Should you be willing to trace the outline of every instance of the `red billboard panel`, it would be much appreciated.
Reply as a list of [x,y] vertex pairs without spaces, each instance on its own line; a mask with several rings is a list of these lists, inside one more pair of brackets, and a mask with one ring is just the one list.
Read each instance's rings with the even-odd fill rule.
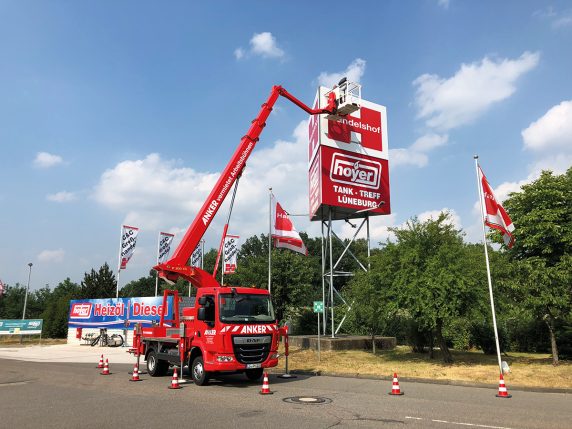
[[[333,220],[363,217],[367,215],[385,215],[391,213],[388,162],[388,148],[386,107],[362,99],[360,110],[337,121],[330,120],[324,115],[311,117],[309,125],[309,191],[311,220],[327,220],[331,216]],[[320,87],[314,106],[325,105],[325,95],[328,89]]]

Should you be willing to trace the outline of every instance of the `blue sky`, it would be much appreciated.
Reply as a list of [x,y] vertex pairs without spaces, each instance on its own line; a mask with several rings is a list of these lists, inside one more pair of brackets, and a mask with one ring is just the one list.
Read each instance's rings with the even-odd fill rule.
[[[175,232],[180,239],[273,85],[280,84],[309,105],[319,84],[330,84],[345,74],[361,83],[363,98],[388,107],[392,215],[372,220],[372,235],[376,243],[390,237],[386,227],[401,225],[414,215],[424,218],[447,208],[470,241],[480,241],[473,153],[479,153],[482,168],[501,199],[548,168],[561,173],[572,164],[572,4],[568,1],[492,1],[420,0],[416,1],[365,1],[353,6],[337,1],[97,2],[0,2],[0,145],[2,154],[0,232],[0,279],[7,284],[27,283],[28,263],[33,262],[31,289],[56,284],[68,276],[79,283],[84,273],[107,262],[116,269],[120,227],[123,222],[142,228],[134,257],[121,277],[121,284],[147,274],[156,257],[157,234],[160,230]],[[307,213],[306,114],[282,98],[269,119],[240,186],[230,231],[245,237],[267,231],[267,187],[272,186],[283,207],[290,212]],[[223,207],[205,238],[207,248],[217,246],[226,212]],[[319,235],[319,224],[296,217],[296,229]],[[336,228],[343,235],[351,234],[346,225]]]

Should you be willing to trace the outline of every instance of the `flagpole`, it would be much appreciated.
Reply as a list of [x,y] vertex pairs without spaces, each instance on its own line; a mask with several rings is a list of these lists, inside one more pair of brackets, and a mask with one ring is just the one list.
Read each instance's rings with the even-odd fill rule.
[[120,281],[121,265],[121,259],[123,235],[123,224],[120,229],[120,243],[119,247],[118,264],[118,270],[116,286],[116,299],[118,298],[119,286]]
[[[157,246],[157,252],[158,250],[157,257],[157,266],[159,263],[160,246],[160,242],[161,234],[159,231]],[[156,271],[155,293],[155,297],[159,296],[158,295],[158,271]]]
[[500,373],[502,376],[502,365],[500,353],[499,339],[498,334],[494,302],[490,268],[487,245],[485,222],[485,216],[483,202],[482,186],[481,177],[479,173],[478,155],[474,155],[476,172],[481,214],[481,218],[483,234],[483,239],[486,263],[488,284],[491,306],[492,316],[495,338],[498,362]]
[[271,239],[272,233],[272,189],[270,186],[269,191],[269,224],[268,247],[268,288],[269,294],[271,291],[271,259],[272,241],[272,237]]

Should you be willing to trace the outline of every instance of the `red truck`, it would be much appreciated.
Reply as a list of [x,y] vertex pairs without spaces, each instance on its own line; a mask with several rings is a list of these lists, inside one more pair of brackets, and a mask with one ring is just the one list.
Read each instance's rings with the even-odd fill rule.
[[[328,95],[327,107],[312,109],[297,99],[280,86],[274,86],[269,96],[223,172],[174,253],[171,259],[154,267],[160,277],[169,282],[174,282],[181,277],[197,288],[197,296],[193,298],[180,297],[177,291],[165,291],[162,308],[167,309],[167,297],[173,296],[173,310],[171,315],[162,315],[158,326],[136,329],[134,338],[133,351],[146,359],[148,373],[152,376],[164,375],[170,365],[189,366],[193,380],[198,385],[204,385],[212,373],[244,372],[249,379],[256,380],[262,376],[263,369],[276,366],[278,362],[278,344],[280,335],[287,335],[287,330],[279,328],[275,317],[269,292],[263,289],[239,287],[228,287],[219,284],[214,275],[199,268],[186,265],[192,254],[232,187],[240,176],[278,97],[282,95],[311,115],[326,114],[331,118],[338,118],[351,113],[359,108],[359,98],[350,92],[356,85],[350,86],[345,77]],[[228,226],[228,222],[224,228],[223,239]]]

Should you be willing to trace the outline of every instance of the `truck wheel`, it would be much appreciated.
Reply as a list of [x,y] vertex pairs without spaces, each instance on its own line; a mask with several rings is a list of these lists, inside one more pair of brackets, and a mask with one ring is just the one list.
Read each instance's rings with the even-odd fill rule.
[[156,351],[153,349],[148,352],[147,358],[147,370],[149,374],[154,377],[159,376],[164,376],[167,372],[169,365],[167,361],[160,360],[158,359]]
[[245,371],[246,376],[249,380],[253,381],[257,381],[262,377],[263,373],[263,369],[261,368],[257,369],[250,369]]
[[208,383],[209,374],[204,369],[204,364],[202,356],[197,356],[193,361],[191,366],[191,370],[192,378],[195,384],[199,386],[202,386]]

